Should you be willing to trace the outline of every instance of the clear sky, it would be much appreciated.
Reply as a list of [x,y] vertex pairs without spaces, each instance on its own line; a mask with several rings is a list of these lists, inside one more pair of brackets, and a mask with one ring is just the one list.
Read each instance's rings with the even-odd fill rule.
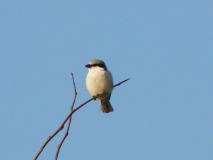
[[[113,74],[115,83],[131,76],[131,81],[115,89],[112,95],[111,102],[114,108],[114,112],[110,114],[105,114],[100,111],[99,102],[92,102],[74,115],[70,135],[62,148],[59,159],[83,159],[102,160],[117,159],[128,160],[132,159],[141,160],[213,160],[213,154],[213,27],[213,0],[180,0],[176,1],[160,0],[109,0],[105,1],[95,0],[63,0],[59,1],[51,0],[0,0],[0,71],[1,75],[0,82],[0,124],[1,128],[0,139],[1,160],[31,160],[45,139],[57,128],[68,112],[73,96],[70,72],[74,72],[78,92],[77,105],[89,98],[85,85],[85,78],[87,70],[84,66],[88,61],[94,58],[103,59]],[[49,144],[41,156],[40,160],[48,160],[53,159],[59,139],[62,134]]]

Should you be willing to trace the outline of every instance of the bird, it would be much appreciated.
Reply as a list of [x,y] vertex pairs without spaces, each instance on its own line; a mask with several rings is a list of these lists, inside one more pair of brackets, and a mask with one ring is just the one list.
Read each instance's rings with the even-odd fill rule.
[[113,111],[113,108],[110,102],[110,99],[113,88],[113,78],[111,72],[108,70],[106,65],[103,60],[98,59],[94,59],[84,66],[88,68],[88,72],[86,78],[86,86],[89,93],[95,100],[98,99],[100,100],[101,108],[101,109],[104,113],[108,113]]

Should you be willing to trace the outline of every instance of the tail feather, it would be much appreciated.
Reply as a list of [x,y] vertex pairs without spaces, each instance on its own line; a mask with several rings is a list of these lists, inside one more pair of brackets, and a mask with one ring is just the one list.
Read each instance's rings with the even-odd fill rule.
[[113,109],[109,100],[105,101],[107,100],[101,100],[101,109],[104,113],[108,113],[113,111]]

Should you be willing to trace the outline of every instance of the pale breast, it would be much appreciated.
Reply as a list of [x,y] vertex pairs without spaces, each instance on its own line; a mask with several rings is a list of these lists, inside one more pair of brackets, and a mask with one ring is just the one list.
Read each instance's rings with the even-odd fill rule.
[[94,67],[94,68],[89,69],[89,71],[86,78],[86,85],[89,92],[91,96],[101,96],[105,97],[109,95],[111,93],[113,86],[113,82],[112,78],[111,73],[102,69],[98,67]]

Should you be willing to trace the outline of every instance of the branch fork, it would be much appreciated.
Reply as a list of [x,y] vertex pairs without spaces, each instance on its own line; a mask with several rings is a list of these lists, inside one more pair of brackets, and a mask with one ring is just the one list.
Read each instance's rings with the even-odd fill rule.
[[[71,73],[72,81],[74,89],[74,98],[72,104],[70,108],[70,112],[66,117],[59,127],[49,136],[43,144],[34,158],[34,160],[38,160],[39,156],[40,156],[44,149],[47,145],[59,132],[63,130],[66,123],[68,123],[65,134],[64,135],[58,145],[54,160],[58,160],[58,157],[62,146],[67,137],[68,137],[70,128],[71,126],[72,119],[72,115],[81,108],[85,106],[88,103],[95,99],[94,97],[89,99],[88,100],[84,102],[80,105],[78,107],[74,108],[77,96],[77,91],[75,82],[73,73]],[[114,88],[124,83],[130,79],[128,78],[114,85],[113,88]]]

